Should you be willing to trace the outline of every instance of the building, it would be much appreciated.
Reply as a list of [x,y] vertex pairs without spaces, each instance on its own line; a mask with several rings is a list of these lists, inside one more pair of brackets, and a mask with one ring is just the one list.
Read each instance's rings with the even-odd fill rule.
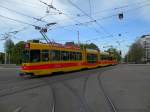
[[144,54],[145,53],[144,59],[145,63],[150,63],[150,35],[144,35],[140,37],[138,41],[138,43],[139,41],[145,50]]

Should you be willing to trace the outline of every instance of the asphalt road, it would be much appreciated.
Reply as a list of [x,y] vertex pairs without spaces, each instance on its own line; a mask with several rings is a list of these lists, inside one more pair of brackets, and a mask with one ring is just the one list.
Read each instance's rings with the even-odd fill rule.
[[25,77],[23,78],[18,75],[18,69],[12,68],[0,68],[0,112],[116,112],[150,112],[150,65],[116,65],[118,66],[113,66],[102,68],[93,69],[69,73],[59,74],[55,74],[52,76],[41,77],[35,78]]

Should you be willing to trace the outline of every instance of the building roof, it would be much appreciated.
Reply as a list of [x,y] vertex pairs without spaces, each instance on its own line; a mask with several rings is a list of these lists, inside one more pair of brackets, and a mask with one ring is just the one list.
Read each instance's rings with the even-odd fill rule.
[[150,35],[142,35],[141,38],[146,38],[146,37],[150,38]]

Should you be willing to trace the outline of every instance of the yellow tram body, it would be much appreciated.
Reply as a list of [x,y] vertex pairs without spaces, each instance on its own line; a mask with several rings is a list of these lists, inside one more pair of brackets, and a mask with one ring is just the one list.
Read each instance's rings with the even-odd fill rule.
[[[26,51],[25,56],[27,55],[28,61],[24,62],[22,65],[21,73],[29,75],[47,75],[56,72],[66,72],[84,69],[87,68],[95,68],[100,66],[104,66],[113,65],[117,64],[117,62],[114,58],[114,60],[101,60],[101,54],[100,52],[96,50],[86,49],[83,50],[76,46],[64,46],[60,44],[51,44],[37,43],[29,42],[31,43],[26,43],[25,47]],[[107,55],[109,54],[104,54]]]

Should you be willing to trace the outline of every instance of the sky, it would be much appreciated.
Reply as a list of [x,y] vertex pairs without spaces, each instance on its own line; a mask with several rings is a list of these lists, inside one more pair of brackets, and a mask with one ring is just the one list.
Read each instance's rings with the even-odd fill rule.
[[[95,43],[99,47],[102,52],[112,46],[123,52],[123,56],[127,53],[129,46],[134,42],[141,36],[145,34],[150,34],[150,28],[149,30],[150,22],[150,17],[149,13],[150,9],[150,0],[133,0],[135,1],[127,0],[4,0],[0,2],[0,52],[4,52],[4,44],[6,40],[3,39],[5,35],[9,33],[7,32],[20,31],[16,34],[10,34],[10,38],[16,43],[20,41],[25,41],[33,39],[43,39],[39,31],[35,29],[35,26],[45,27],[46,24],[51,23],[57,23],[47,28],[49,29],[46,34],[52,42],[53,41],[63,44],[68,41],[73,41],[77,43],[78,41],[78,30],[79,32],[79,39],[80,43]],[[121,21],[117,15],[123,13],[124,17]],[[48,6],[52,5],[55,8],[49,8]],[[42,17],[41,21],[37,20]]]

